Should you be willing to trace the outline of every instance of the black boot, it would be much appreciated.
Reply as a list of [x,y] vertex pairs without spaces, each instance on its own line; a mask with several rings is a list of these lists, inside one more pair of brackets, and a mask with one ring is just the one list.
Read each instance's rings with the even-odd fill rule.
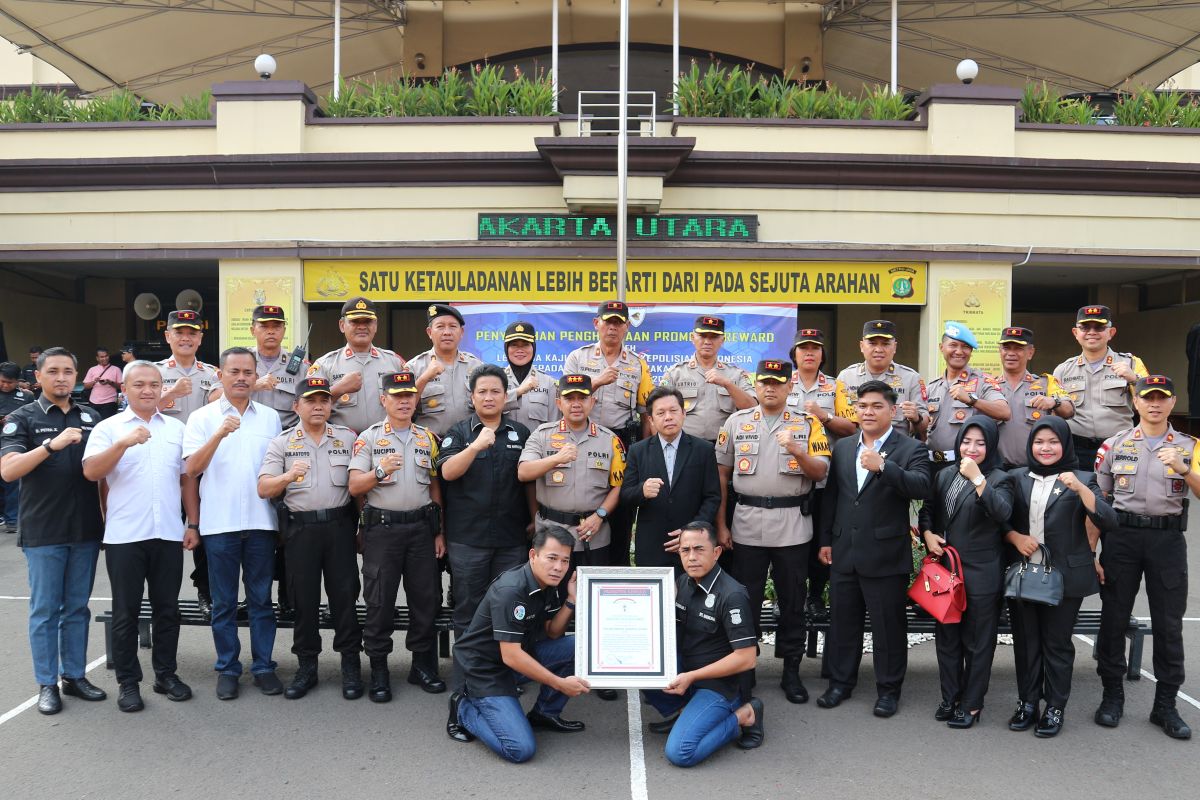
[[1154,704],[1149,718],[1151,723],[1160,727],[1171,738],[1183,740],[1191,739],[1191,729],[1182,719],[1178,713],[1176,706],[1176,698],[1178,687],[1166,685],[1159,683],[1156,687]]
[[418,685],[427,693],[441,693],[446,691],[446,683],[438,676],[437,654],[432,650],[412,653],[412,666],[407,680],[409,684]]
[[797,704],[806,703],[809,699],[809,694],[802,682],[798,673],[801,661],[801,657],[788,657],[784,659],[783,672],[780,686],[789,702]]
[[370,656],[371,674],[369,693],[369,698],[372,702],[381,703],[391,702],[392,698],[389,673],[386,656]]
[[1119,680],[1104,685],[1102,702],[1095,713],[1094,720],[1096,724],[1106,727],[1117,727],[1123,714],[1124,698],[1123,686]]
[[299,661],[299,667],[290,684],[284,693],[286,699],[301,699],[318,684],[317,665],[317,658],[310,656],[300,656]]
[[361,698],[364,692],[361,663],[359,655],[356,651],[355,653],[343,653],[341,657],[342,691],[344,699],[351,700]]

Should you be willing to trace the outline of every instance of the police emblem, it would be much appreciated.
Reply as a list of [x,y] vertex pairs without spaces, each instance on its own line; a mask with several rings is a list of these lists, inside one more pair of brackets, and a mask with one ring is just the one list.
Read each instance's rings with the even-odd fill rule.
[[435,398],[434,399],[430,399],[427,403],[428,408],[435,408],[439,405],[439,401]]
[[391,443],[389,439],[384,438],[376,441],[376,446],[381,447],[388,447]]
[[746,458],[741,458],[738,462],[738,466],[739,472],[748,472],[751,467],[751,463],[750,459]]
[[756,426],[750,423],[744,423],[741,427],[742,432],[753,432],[756,428]]
[[717,446],[724,446],[728,440],[728,432],[722,429],[718,435]]
[[14,433],[18,429],[17,423],[13,422],[9,422],[4,426],[3,431],[3,435],[10,435]]
[[357,439],[354,444],[352,450],[353,455],[357,455],[362,449],[366,445],[365,440]]
[[737,608],[729,609],[729,613],[730,619],[732,624],[736,625],[740,625],[742,623],[741,610]]
[[751,445],[748,443],[744,443],[739,446],[739,452],[744,453],[748,453],[751,449]]
[[508,437],[509,441],[515,442],[519,441],[519,435],[516,431],[510,430],[508,433]]
[[960,410],[955,413],[955,419],[960,421],[966,418],[966,412],[961,410]]
[[341,403],[347,403],[350,401],[351,397],[349,393],[347,393],[340,396],[339,401]]
[[1183,493],[1185,489],[1186,484],[1184,480],[1176,479],[1172,481],[1172,492],[1178,494]]
[[1130,480],[1128,476],[1119,476],[1117,480],[1117,486],[1123,489],[1130,487]]
[[708,594],[705,599],[704,604],[706,608],[714,608],[716,600],[716,596],[712,594]]
[[81,413],[81,420],[88,423],[93,422],[92,418],[89,414],[85,413]]
[[565,476],[562,471],[556,471],[551,474],[551,481],[556,484],[560,484],[564,482]]
[[522,621],[526,616],[526,611],[525,607],[521,604],[517,604],[514,608],[513,613],[514,618],[518,621]]
[[453,437],[447,436],[442,443],[443,448],[447,448],[451,446],[453,442]]
[[798,460],[794,458],[789,460],[787,465],[790,470],[794,470],[798,468]]

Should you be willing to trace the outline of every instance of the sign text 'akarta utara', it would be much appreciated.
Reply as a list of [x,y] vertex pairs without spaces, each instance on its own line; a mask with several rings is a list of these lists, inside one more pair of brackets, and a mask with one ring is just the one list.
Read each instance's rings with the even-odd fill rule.
[[[615,237],[616,219],[613,215],[491,214],[480,213],[478,219],[478,240],[540,241],[612,241]],[[758,220],[757,215],[728,215],[689,214],[685,215],[630,215],[628,233],[630,240],[664,241],[694,241],[757,242]]]

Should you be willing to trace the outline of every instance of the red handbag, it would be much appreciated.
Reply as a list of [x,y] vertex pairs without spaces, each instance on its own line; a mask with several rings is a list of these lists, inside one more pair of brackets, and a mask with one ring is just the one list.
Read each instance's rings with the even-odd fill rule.
[[925,557],[914,581],[908,591],[908,596],[941,624],[952,624],[960,622],[967,603],[966,594],[961,572],[961,560],[955,548],[946,545],[944,550],[950,565],[949,570],[941,563],[938,557],[931,554]]

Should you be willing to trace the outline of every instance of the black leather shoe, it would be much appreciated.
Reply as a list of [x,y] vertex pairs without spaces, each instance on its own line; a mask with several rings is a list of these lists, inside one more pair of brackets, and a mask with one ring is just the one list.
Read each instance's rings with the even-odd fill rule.
[[385,658],[371,658],[371,674],[369,692],[369,698],[372,702],[384,703],[392,701],[392,693],[390,683],[390,675]]
[[742,734],[735,744],[741,749],[747,750],[761,747],[765,737],[764,722],[764,707],[762,701],[758,698],[750,698],[749,703],[754,712],[755,720],[751,725],[742,728]]
[[358,653],[343,653],[341,659],[342,693],[343,698],[349,700],[359,699],[363,696],[364,690],[361,662]]
[[134,682],[129,682],[120,685],[117,702],[118,707],[121,712],[138,712],[144,710],[144,703],[140,693],[140,689],[138,683]]
[[433,694],[446,692],[447,688],[445,681],[438,676],[435,665],[431,670],[428,663],[418,663],[415,653],[414,660],[407,679],[408,684],[417,685],[424,691]]
[[612,689],[597,689],[591,692],[601,700],[606,701],[615,701],[619,699],[618,690]]
[[823,708],[829,709],[834,708],[852,696],[852,690],[848,688],[831,686],[821,695],[817,699],[817,705]]
[[933,716],[936,721],[945,722],[952,718],[955,708],[955,704],[944,701],[942,701],[935,711]]
[[288,603],[282,591],[279,596],[279,601],[275,609],[276,617],[279,622],[294,622],[295,616],[294,608]]
[[1182,740],[1191,739],[1191,729],[1182,719],[1174,705],[1169,706],[1156,704],[1152,709],[1149,719],[1151,723],[1161,727],[1164,732],[1172,738]]
[[810,696],[799,675],[799,667],[801,659],[797,657],[784,658],[784,666],[780,686],[789,702],[796,704],[803,704],[808,702]]
[[216,689],[216,696],[221,700],[231,700],[237,698],[239,694],[238,676],[234,675],[221,674],[218,678]]
[[875,716],[883,718],[888,718],[894,715],[898,709],[898,700],[896,696],[891,694],[885,694],[879,696],[873,710]]
[[467,743],[474,741],[476,737],[463,726],[459,720],[458,712],[460,703],[463,697],[462,692],[452,692],[449,698],[449,714],[446,729],[448,737],[460,743]]
[[318,686],[317,661],[316,657],[306,658],[300,660],[299,667],[291,682],[284,691],[285,699],[299,699],[305,697],[308,691]]
[[540,728],[565,733],[579,732],[585,729],[585,724],[581,721],[564,720],[559,716],[550,716],[539,712],[532,709],[526,716],[532,728]]
[[235,612],[235,619],[238,621],[245,621],[249,619],[247,602],[243,601],[237,604]]
[[827,621],[829,616],[829,611],[821,597],[809,597],[806,603],[806,614],[814,621]]
[[37,708],[40,714],[51,715],[59,713],[62,709],[62,703],[58,685],[45,685],[40,687]]
[[86,677],[72,679],[64,677],[62,681],[62,694],[75,697],[87,701],[103,701],[108,697],[106,692],[90,683]]
[[1009,721],[1008,726],[1010,730],[1017,731],[1023,731],[1027,730],[1034,725],[1038,718],[1038,708],[1036,703],[1028,703],[1022,700],[1018,702],[1017,707]]
[[265,695],[278,695],[283,693],[284,689],[283,685],[274,670],[253,675],[253,684],[259,688],[261,693]]
[[981,710],[972,714],[960,706],[955,709],[953,714],[946,724],[950,728],[962,730],[969,729],[978,721],[981,716]]
[[1094,715],[1094,720],[1096,724],[1106,727],[1114,728],[1118,726],[1123,713],[1123,707],[1124,699],[1123,688],[1105,688],[1102,701]]
[[189,700],[192,696],[192,691],[190,687],[179,679],[177,675],[171,674],[156,678],[153,687],[153,691],[158,694],[165,694],[169,700],[177,702]]
[[651,733],[662,735],[669,734],[678,719],[680,712],[676,712],[660,721],[648,723],[647,728]]
[[1035,736],[1039,738],[1051,738],[1057,735],[1061,731],[1063,723],[1063,710],[1049,705],[1045,709],[1039,721],[1035,730]]
[[211,622],[212,614],[212,602],[210,597],[202,593],[198,593],[197,598],[197,610],[206,622]]

